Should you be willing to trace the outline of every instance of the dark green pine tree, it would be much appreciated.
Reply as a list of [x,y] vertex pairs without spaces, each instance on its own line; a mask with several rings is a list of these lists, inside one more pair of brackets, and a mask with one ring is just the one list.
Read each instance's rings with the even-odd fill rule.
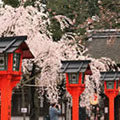
[[[17,7],[19,7],[22,0],[3,0],[3,1],[5,5],[9,5],[16,8]],[[38,0],[26,0],[25,4],[24,2],[24,7],[32,5],[30,6],[34,6],[34,3]]]
[[[84,40],[86,38],[85,34],[86,30],[86,27],[89,27],[85,25],[87,19],[97,15],[99,19],[100,20],[93,23],[92,24],[92,29],[105,29],[118,28],[120,27],[119,18],[120,4],[120,0],[113,0],[115,1],[107,0],[47,0],[46,4],[47,6],[47,11],[49,12],[51,20],[51,24],[49,28],[50,30],[53,34],[53,39],[56,41],[60,40],[61,37],[64,33],[69,31],[72,32],[76,33],[81,36],[82,36]],[[54,19],[52,18],[56,15],[64,15],[71,19],[75,21],[73,25],[63,31],[60,30],[60,24]]]
[[[46,6],[47,4],[47,10],[49,13],[51,18],[51,22],[52,24],[50,25],[50,29],[53,34],[53,39],[56,41],[58,41],[65,32],[75,32],[75,33],[83,35],[85,31],[85,27],[81,28],[82,27],[78,27],[83,24],[84,24],[84,23],[88,17],[90,17],[99,13],[98,4],[97,0],[48,0]],[[54,15],[64,15],[71,19],[75,21],[74,25],[71,26],[63,31],[60,30],[60,26],[57,21],[52,19]]]
[[25,4],[24,2],[24,7],[29,6],[33,6],[34,8],[34,3],[38,0],[26,0]]
[[[115,1],[109,0],[41,0],[39,1],[46,5],[46,11],[49,12],[51,23],[49,27],[48,25],[48,29],[52,32],[52,36],[54,41],[59,41],[63,34],[67,32],[73,32],[77,34],[76,41],[82,38],[83,39],[87,38],[86,34],[85,34],[87,26],[88,27],[91,29],[116,29],[120,28],[120,24],[119,20],[120,14],[119,16],[120,6],[120,0],[113,0]],[[58,21],[53,17],[57,15],[63,15],[68,17],[69,18],[73,21],[74,21],[74,24],[63,30],[60,29],[60,25]],[[14,7],[18,7],[20,4],[20,0],[3,0],[4,2],[4,4],[6,4],[10,5]],[[87,19],[97,15],[99,19],[99,21],[93,21],[95,22],[89,25],[86,24]],[[30,5],[34,6],[34,3],[38,0],[27,0],[24,4],[25,7]]]
[[4,2],[5,6],[6,4],[11,6],[14,7],[18,7],[20,5],[20,1],[18,0],[1,0]]

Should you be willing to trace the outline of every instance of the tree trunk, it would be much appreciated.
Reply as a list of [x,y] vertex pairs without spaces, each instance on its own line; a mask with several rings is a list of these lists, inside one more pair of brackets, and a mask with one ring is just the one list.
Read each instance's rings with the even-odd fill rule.
[[[31,85],[30,90],[30,120],[39,120],[39,103],[38,94],[35,87],[34,86],[32,87]],[[29,77],[33,77],[34,76],[36,71],[35,70],[36,66],[34,62],[33,64],[33,68],[32,69],[31,76]],[[30,84],[35,85],[35,77],[30,83]]]

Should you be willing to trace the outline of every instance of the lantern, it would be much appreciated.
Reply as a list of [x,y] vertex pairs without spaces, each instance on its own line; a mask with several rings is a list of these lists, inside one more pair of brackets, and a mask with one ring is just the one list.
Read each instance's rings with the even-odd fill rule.
[[20,80],[21,79],[22,71],[22,59],[28,58],[26,59],[33,58],[34,58],[27,45],[25,42],[25,41],[27,38],[27,36],[16,36],[14,37],[4,37],[0,38],[0,81],[1,99],[1,120],[6,120],[11,119],[11,100],[12,90]]
[[73,120],[78,120],[79,118],[79,109],[78,111],[79,105],[79,99],[80,93],[81,95],[85,88],[85,77],[86,75],[90,75],[91,73],[90,67],[89,65],[90,61],[88,60],[80,60],[76,61],[74,60],[72,61],[61,61],[62,64],[61,71],[62,72],[66,74],[66,86],[67,90],[72,96],[72,104],[73,102],[72,111],[73,111],[72,116]]
[[0,54],[0,71],[7,70],[7,63],[8,59],[7,54]]
[[70,84],[78,84],[79,78],[79,73],[68,73],[68,79]]
[[101,74],[100,81],[101,79],[104,83],[104,90],[105,94],[109,99],[109,120],[114,120],[114,100],[117,95],[118,95],[120,83],[120,72],[116,71],[115,72],[111,71],[109,72],[101,72]]
[[106,88],[109,89],[114,89],[114,81],[106,81]]
[[66,78],[67,76],[66,80],[66,84],[68,85],[72,85],[72,86],[76,85],[80,85],[84,84],[85,80],[84,77],[85,79],[85,75],[90,74],[91,74],[91,71],[89,65],[90,61],[88,60],[83,61],[85,60],[80,60],[78,61],[61,61],[62,65],[61,70],[61,72],[66,73]]

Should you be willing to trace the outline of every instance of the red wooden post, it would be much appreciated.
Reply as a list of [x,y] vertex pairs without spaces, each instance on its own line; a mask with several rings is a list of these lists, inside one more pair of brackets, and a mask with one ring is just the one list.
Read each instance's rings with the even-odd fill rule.
[[0,38],[0,44],[4,46],[0,46],[1,51],[0,52],[0,62],[1,60],[0,67],[0,81],[1,99],[1,120],[11,120],[11,102],[12,90],[20,80],[21,78],[22,73],[21,71],[22,63],[22,59],[27,58],[34,58],[27,45],[24,41],[27,39],[27,36],[19,36],[15,37],[8,37]]
[[111,95],[109,98],[109,120],[114,120],[114,96],[112,97]]
[[6,77],[4,77],[1,81],[2,85],[1,83],[2,87],[1,85],[1,120],[11,120],[11,104],[12,90],[16,85],[19,81],[15,80],[17,81],[11,82],[12,80],[12,76],[10,75],[6,75]]
[[69,86],[69,82],[67,81],[69,81],[68,74],[66,74],[66,83],[67,91],[71,94],[72,98],[72,120],[79,120],[79,97],[82,93],[84,91],[85,87],[84,87],[81,89],[79,85],[81,81],[81,77],[82,78],[80,73],[79,75],[79,80],[80,80],[78,84],[70,85]]
[[107,92],[106,93],[106,94],[109,99],[109,120],[114,120],[114,100],[116,96],[117,96],[115,92],[111,91]]
[[[79,93],[75,94],[72,95],[72,120],[79,120],[79,96],[80,96]],[[77,90],[77,89],[76,89]],[[77,91],[76,92],[77,92]]]
[[66,85],[67,91],[71,94],[72,98],[72,120],[79,120],[79,96],[81,95],[85,88],[85,75],[89,75],[91,74],[91,70],[89,64],[92,61],[86,60],[80,60],[76,61],[74,60],[72,61],[61,61],[62,63],[61,72],[66,73]]
[[79,97],[81,93],[82,95],[82,90],[81,92],[80,87],[71,87],[73,88],[69,88],[67,89],[70,94],[71,94],[72,98],[72,120],[79,120]]
[[10,82],[11,80],[11,76],[7,76],[6,79],[2,79],[2,83],[1,94],[1,120],[11,120],[11,97],[12,93],[11,95],[12,91]]
[[109,99],[109,120],[114,120],[114,100],[118,93],[118,90],[116,90],[116,81],[114,81],[114,88],[113,89],[109,89],[107,88],[107,84],[108,83],[104,82],[105,89],[105,93],[106,95]]
[[104,90],[105,94],[109,99],[109,120],[114,120],[114,100],[117,95],[118,95],[120,84],[119,85],[120,81],[120,71],[110,71],[106,72],[101,72],[101,76],[100,80],[103,81],[104,81]]

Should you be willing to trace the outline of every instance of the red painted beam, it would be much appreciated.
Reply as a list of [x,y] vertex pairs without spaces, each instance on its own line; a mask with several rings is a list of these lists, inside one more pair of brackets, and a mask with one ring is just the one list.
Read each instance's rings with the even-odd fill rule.
[[[14,75],[10,74],[12,75],[8,75],[1,77],[0,82],[1,96],[1,119],[0,120],[11,120],[11,104],[12,90],[16,85],[19,81],[18,79],[20,78],[20,75],[12,77]],[[13,79],[14,77],[14,81]]]
[[111,95],[109,98],[109,120],[114,120],[114,96],[112,97]]
[[72,120],[79,120],[79,95],[75,96],[77,95],[73,95],[72,98]]
[[66,75],[66,85],[67,91],[71,94],[72,98],[72,120],[79,120],[79,96],[81,95],[85,88],[85,84],[82,84],[81,80],[82,78],[82,74],[79,74],[79,80],[78,84],[70,84],[69,82],[69,78],[67,73]]
[[2,83],[1,90],[1,120],[11,120],[11,97],[12,93],[11,84],[11,76],[9,75],[5,77],[7,78],[6,79],[2,79],[0,82]]
[[110,89],[112,90],[106,90],[105,93],[106,95],[109,99],[109,120],[114,120],[114,100],[118,93],[119,92],[114,90]]
[[11,120],[11,95],[12,91],[8,88],[5,88],[1,90],[1,120]]

